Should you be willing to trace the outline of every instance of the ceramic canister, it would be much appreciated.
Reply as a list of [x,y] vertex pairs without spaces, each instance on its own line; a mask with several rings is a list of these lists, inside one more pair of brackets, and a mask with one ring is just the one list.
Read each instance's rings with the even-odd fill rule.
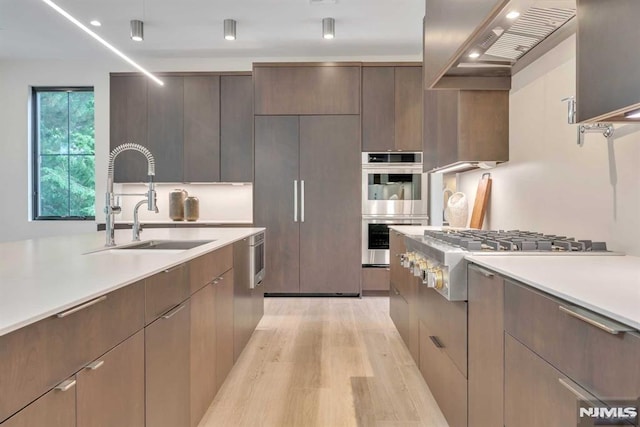
[[184,202],[188,195],[187,191],[183,189],[176,189],[169,193],[169,214],[170,218],[174,221],[183,221],[185,218],[184,206]]
[[199,198],[192,196],[185,198],[184,205],[185,220],[189,221],[196,221],[199,217]]

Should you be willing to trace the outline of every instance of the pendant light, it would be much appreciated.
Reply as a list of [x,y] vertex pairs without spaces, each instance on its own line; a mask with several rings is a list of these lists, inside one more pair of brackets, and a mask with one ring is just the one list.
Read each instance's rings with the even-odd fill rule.
[[131,20],[130,23],[130,36],[132,40],[137,41],[143,41],[144,39],[144,32],[143,21],[139,20]]
[[328,17],[322,19],[322,34],[324,39],[333,39],[335,36],[335,22],[334,18]]
[[232,19],[225,19],[224,22],[224,36],[225,40],[235,40],[236,38],[236,21]]

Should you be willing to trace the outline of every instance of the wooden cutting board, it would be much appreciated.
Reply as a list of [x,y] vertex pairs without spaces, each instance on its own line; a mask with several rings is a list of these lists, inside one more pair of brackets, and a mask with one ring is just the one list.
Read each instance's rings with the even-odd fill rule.
[[486,211],[488,204],[491,187],[491,182],[490,173],[484,173],[480,179],[474,203],[470,224],[470,228],[481,229],[482,227]]

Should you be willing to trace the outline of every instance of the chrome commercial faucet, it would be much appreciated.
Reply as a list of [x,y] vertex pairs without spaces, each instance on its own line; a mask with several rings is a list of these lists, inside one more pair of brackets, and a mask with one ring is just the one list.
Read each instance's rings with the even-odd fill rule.
[[[106,215],[105,227],[106,235],[106,242],[105,246],[115,246],[114,232],[115,220],[115,215],[121,212],[121,207],[115,204],[115,196],[146,196],[145,200],[137,204],[134,210],[134,240],[139,238],[140,229],[137,212],[140,205],[146,202],[148,206],[148,210],[158,212],[156,201],[156,193],[153,179],[155,175],[155,161],[153,156],[148,149],[141,145],[132,143],[125,143],[113,149],[109,156],[106,198],[104,211]],[[114,194],[113,186],[114,182],[114,166],[115,158],[121,153],[129,150],[141,152],[146,158],[148,163],[149,188],[147,193],[139,194]]]

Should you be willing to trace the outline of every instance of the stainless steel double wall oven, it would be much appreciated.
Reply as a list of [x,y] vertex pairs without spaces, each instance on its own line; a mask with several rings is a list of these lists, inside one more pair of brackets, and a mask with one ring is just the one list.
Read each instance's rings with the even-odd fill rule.
[[367,152],[362,154],[362,207],[363,211],[362,228],[362,266],[389,266],[389,225],[428,225],[427,211],[428,187],[425,175],[422,171],[422,152],[391,152],[377,153]]

